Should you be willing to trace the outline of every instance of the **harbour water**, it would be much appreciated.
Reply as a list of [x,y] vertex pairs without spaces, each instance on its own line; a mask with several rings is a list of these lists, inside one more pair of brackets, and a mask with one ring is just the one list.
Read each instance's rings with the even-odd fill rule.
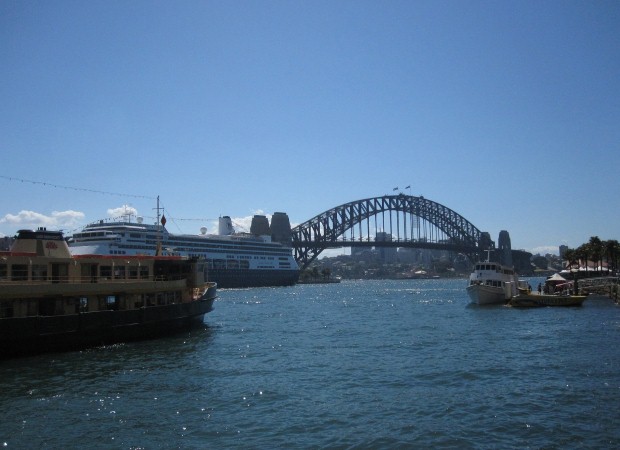
[[0,446],[7,448],[197,448],[618,448],[620,444],[620,307],[608,299],[588,299],[582,308],[519,309],[500,306],[480,307],[468,305],[464,280],[406,280],[398,281],[347,281],[337,284],[221,291],[213,312],[206,315],[204,328],[157,340],[104,347],[81,352],[44,355],[0,362]]

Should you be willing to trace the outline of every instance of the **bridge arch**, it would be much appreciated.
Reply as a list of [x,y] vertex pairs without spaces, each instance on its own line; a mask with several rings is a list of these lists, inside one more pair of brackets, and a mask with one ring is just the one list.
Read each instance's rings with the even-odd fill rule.
[[[485,249],[495,247],[488,234],[482,232],[465,218],[451,209],[426,198],[400,194],[358,200],[335,207],[316,216],[292,229],[292,244],[298,264],[304,270],[324,250],[328,248],[371,246],[441,249],[457,253],[463,253],[474,259]],[[382,240],[377,240],[374,236],[381,236]]]

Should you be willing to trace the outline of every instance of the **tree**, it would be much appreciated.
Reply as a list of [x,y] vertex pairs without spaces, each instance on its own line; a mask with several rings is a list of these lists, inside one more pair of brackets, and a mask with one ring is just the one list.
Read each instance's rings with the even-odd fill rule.
[[579,266],[579,261],[578,254],[577,250],[573,249],[567,249],[564,253],[564,259],[566,260],[567,264],[567,268],[570,272],[572,269],[574,265],[576,265],[578,270]]
[[596,270],[599,271],[602,265],[603,249],[603,244],[601,240],[598,236],[592,236],[587,244],[588,248],[588,252],[591,259],[595,264]]
[[620,256],[620,243],[616,240],[608,240],[603,242],[604,251],[608,267],[612,272],[612,273],[616,273],[618,266],[618,259]]
[[314,280],[318,279],[319,274],[319,270],[317,266],[313,266],[315,267],[312,267],[312,275]]
[[582,262],[584,262],[586,267],[586,276],[588,271],[588,267],[587,263],[589,256],[589,252],[587,244],[582,244],[576,249],[575,250],[575,257],[577,258],[578,264],[578,270],[581,266]]

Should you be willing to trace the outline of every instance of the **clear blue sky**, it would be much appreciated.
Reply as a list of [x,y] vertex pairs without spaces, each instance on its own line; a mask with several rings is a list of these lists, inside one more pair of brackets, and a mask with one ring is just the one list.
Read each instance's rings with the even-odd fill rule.
[[[256,212],[287,211],[293,223],[300,223],[328,209],[350,201],[393,193],[392,188],[411,185],[411,191],[455,210],[496,240],[501,229],[509,230],[513,247],[543,253],[564,244],[574,247],[594,236],[620,240],[620,3],[616,1],[268,1],[43,1],[5,0],[0,3],[0,190],[0,234],[11,235],[21,228],[43,225],[68,230],[109,215],[108,211],[126,204],[151,217],[159,194],[169,217],[180,219],[168,224],[170,231],[194,232],[222,214],[241,219]],[[6,177],[45,182],[49,185],[10,180]]]

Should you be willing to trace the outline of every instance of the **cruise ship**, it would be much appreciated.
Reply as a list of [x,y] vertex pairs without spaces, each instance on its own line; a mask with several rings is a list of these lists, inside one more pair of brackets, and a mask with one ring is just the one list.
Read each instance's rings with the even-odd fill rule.
[[154,224],[146,224],[139,216],[134,223],[128,217],[123,221],[99,221],[88,225],[67,240],[72,255],[175,255],[202,258],[206,260],[208,280],[216,282],[219,288],[237,288],[292,285],[297,282],[299,275],[299,267],[293,256],[291,244],[291,228],[287,213],[275,212],[270,225],[266,216],[254,215],[250,232],[235,232],[230,216],[220,217],[218,234],[207,234],[207,229],[203,227],[200,234],[171,234],[165,227],[166,220],[164,215]]

